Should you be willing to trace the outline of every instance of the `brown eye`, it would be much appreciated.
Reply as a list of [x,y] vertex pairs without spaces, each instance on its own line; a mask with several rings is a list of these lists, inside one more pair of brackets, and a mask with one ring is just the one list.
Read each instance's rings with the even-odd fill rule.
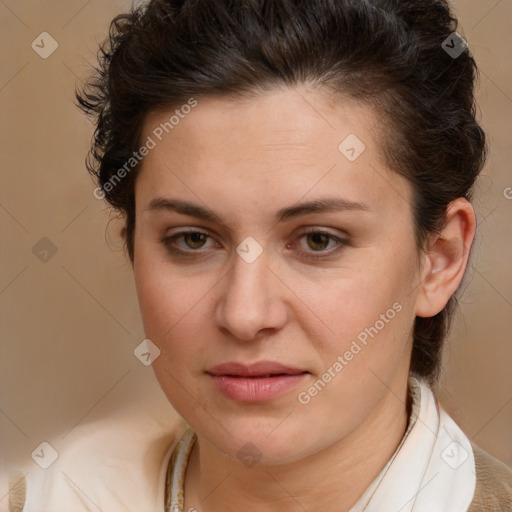
[[[299,240],[305,239],[307,242],[299,244],[299,252],[303,254],[306,259],[317,259],[326,258],[333,255],[343,249],[349,243],[332,234],[318,229],[311,229],[304,232],[299,236]],[[332,242],[331,247],[329,247],[330,242]]]
[[208,235],[198,232],[192,232],[190,233],[186,233],[182,235],[185,242],[187,246],[193,249],[197,249],[201,248],[205,241]]
[[206,250],[207,249],[201,250],[207,246],[207,241],[211,238],[208,234],[198,231],[185,231],[164,237],[161,241],[169,253],[178,257],[184,257],[195,258],[205,256]]
[[307,234],[308,241],[313,242],[310,244],[308,243],[309,247],[315,250],[320,250],[325,249],[332,237],[331,236],[321,232],[317,232],[315,233]]

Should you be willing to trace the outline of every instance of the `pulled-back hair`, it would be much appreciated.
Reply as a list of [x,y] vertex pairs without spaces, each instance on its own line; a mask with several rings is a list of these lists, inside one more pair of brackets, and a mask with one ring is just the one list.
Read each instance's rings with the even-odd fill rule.
[[[135,201],[134,186],[139,165],[112,186],[112,178],[140,147],[143,121],[149,112],[185,104],[192,98],[219,96],[241,98],[289,86],[304,85],[343,97],[360,100],[374,107],[380,115],[382,125],[378,131],[387,165],[412,184],[414,225],[418,252],[426,249],[429,235],[436,234],[444,225],[447,205],[456,198],[471,199],[473,185],[486,160],[487,151],[485,134],[475,119],[474,83],[478,70],[468,48],[457,56],[448,54],[443,44],[456,29],[458,22],[445,0],[152,0],[146,5],[116,17],[111,24],[109,37],[100,50],[98,68],[84,89],[77,93],[78,105],[87,113],[96,117],[97,126],[87,164],[106,200],[125,217],[125,243],[132,264],[134,260]],[[439,372],[442,343],[448,332],[457,299],[454,294],[443,310],[431,318],[415,318],[411,370],[434,384]],[[449,47],[455,46],[453,35]]]

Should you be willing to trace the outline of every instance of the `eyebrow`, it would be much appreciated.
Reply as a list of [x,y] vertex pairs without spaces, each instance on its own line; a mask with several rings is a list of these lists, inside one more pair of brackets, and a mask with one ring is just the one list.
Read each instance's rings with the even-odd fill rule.
[[[342,198],[327,197],[305,202],[280,209],[275,216],[277,222],[282,222],[294,218],[314,213],[318,213],[342,211],[370,211],[369,207],[363,203],[352,201]],[[214,221],[222,224],[226,224],[222,217],[210,209],[187,201],[172,199],[161,197],[155,197],[145,208],[145,210],[152,211],[162,211],[160,210],[173,211],[185,215],[192,216],[200,219]]]

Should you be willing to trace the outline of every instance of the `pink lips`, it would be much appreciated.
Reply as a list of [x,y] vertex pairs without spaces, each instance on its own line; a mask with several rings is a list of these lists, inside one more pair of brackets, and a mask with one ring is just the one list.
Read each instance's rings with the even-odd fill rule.
[[240,363],[230,362],[215,366],[206,372],[212,379],[218,390],[226,397],[232,400],[242,402],[260,402],[267,401],[280,395],[294,387],[310,373],[301,369],[286,366],[276,362],[268,361],[261,361],[247,366]]

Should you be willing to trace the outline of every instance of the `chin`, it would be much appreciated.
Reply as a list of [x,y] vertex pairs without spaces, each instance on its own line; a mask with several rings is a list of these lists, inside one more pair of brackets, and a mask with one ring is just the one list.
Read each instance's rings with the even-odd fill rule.
[[284,421],[273,417],[255,419],[253,415],[249,418],[227,421],[221,426],[211,421],[206,424],[200,422],[196,424],[193,420],[187,421],[194,430],[212,446],[221,453],[228,457],[238,460],[247,466],[257,465],[277,466],[292,463],[310,455],[323,448],[321,445],[316,449],[309,429],[305,420],[297,424],[289,418]]

